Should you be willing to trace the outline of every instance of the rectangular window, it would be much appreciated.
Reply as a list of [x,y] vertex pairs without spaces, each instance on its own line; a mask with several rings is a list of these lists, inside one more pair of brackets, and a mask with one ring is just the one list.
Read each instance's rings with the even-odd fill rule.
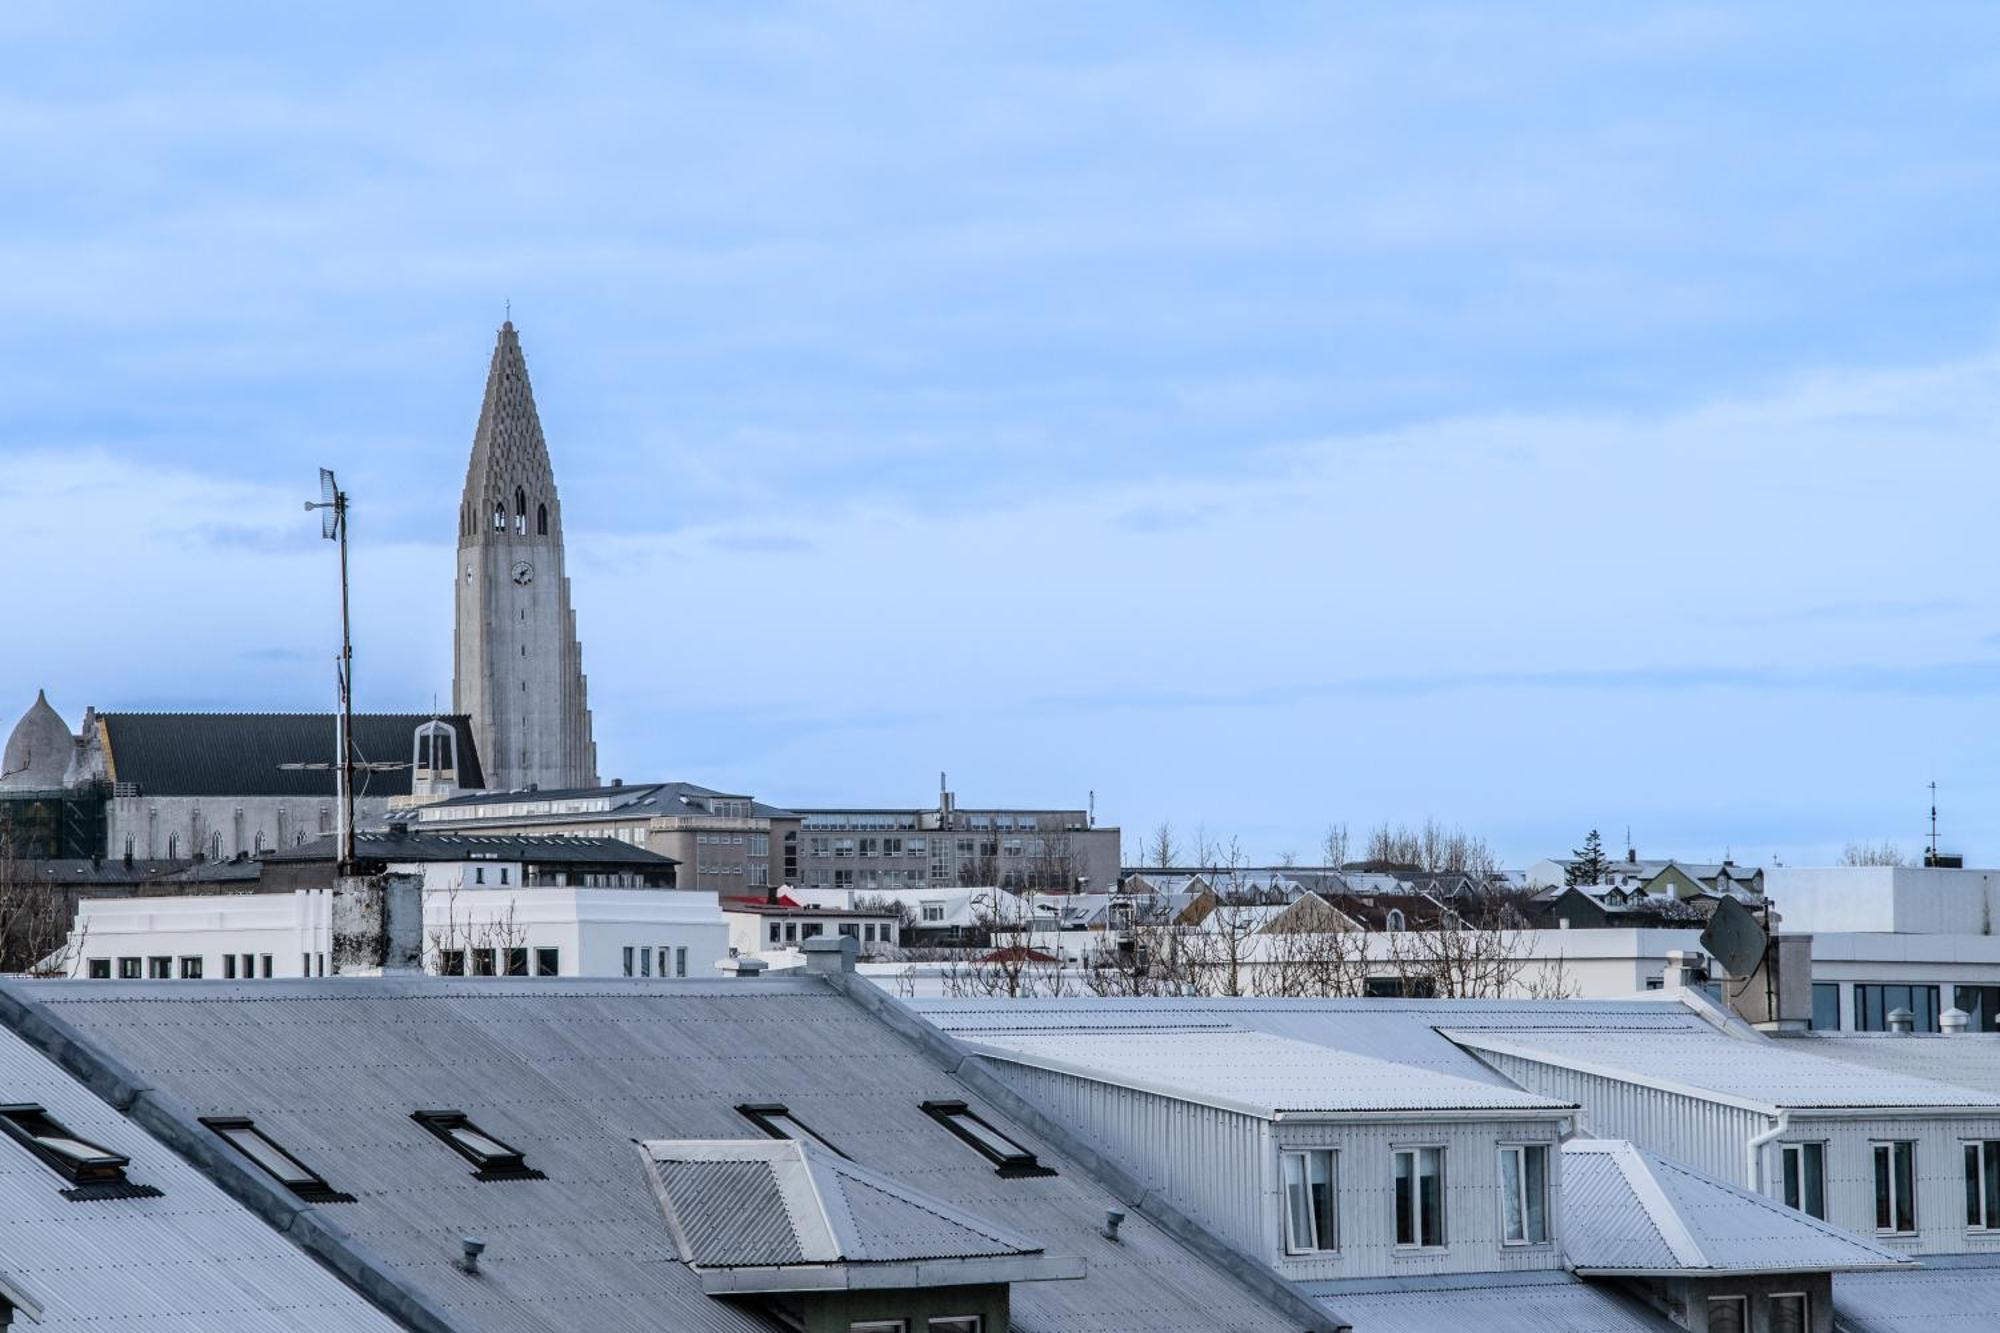
[[237,974],[236,965],[236,956],[232,953],[223,955],[223,979],[235,979]]
[[781,939],[781,924],[774,921],[768,925],[768,939],[771,944],[778,944]]
[[201,1122],[216,1133],[251,1162],[284,1185],[300,1198],[314,1202],[353,1202],[353,1197],[333,1190],[324,1179],[256,1127],[252,1119],[237,1117],[204,1117]]
[[1502,1197],[1503,1244],[1516,1245],[1544,1244],[1549,1238],[1547,1223],[1547,1178],[1548,1146],[1541,1144],[1502,1147],[1499,1152],[1499,1166]]
[[850,1333],[909,1333],[908,1321],[903,1320],[866,1320],[850,1322]]
[[1410,1247],[1442,1247],[1445,1243],[1444,1192],[1444,1150],[1441,1146],[1395,1150],[1394,1158],[1396,1245]]
[[962,1101],[926,1101],[920,1106],[923,1111],[996,1166],[998,1175],[1009,1178],[1052,1176],[1054,1172],[1038,1163],[1035,1154],[974,1112]]
[[736,1110],[771,1138],[814,1143],[844,1158],[844,1153],[801,1122],[783,1104],[767,1104],[747,1103],[736,1106]]
[[471,951],[473,976],[493,976],[497,974],[497,950],[493,948],[482,948]]
[[1825,1196],[1825,1144],[1818,1142],[1784,1144],[1781,1148],[1783,1201],[1786,1206],[1822,1220],[1826,1219]]
[[674,951],[675,970],[674,975],[678,978],[685,978],[688,974],[688,949],[684,946],[677,946]]
[[641,948],[637,950],[640,973],[640,977],[650,977],[652,973],[652,950],[648,948]]
[[1285,1192],[1285,1245],[1287,1254],[1305,1254],[1338,1250],[1337,1207],[1337,1158],[1333,1150],[1311,1150],[1281,1153],[1281,1166]]
[[1914,1211],[1914,1141],[1877,1142],[1873,1147],[1874,1177],[1876,1205],[1876,1230],[1887,1233],[1910,1234],[1915,1232]]
[[475,884],[482,885],[485,883],[485,869],[482,867],[475,867]]
[[1710,1297],[1707,1302],[1707,1333],[1750,1333],[1747,1314],[1747,1298],[1742,1296],[1725,1296],[1721,1297]]
[[117,960],[117,974],[120,979],[139,979],[142,974],[142,960],[137,957],[122,957]]
[[792,943],[797,941],[797,922],[786,922],[784,928],[784,934],[786,942]]
[[635,959],[634,961],[635,949],[629,945],[622,949],[622,974],[627,977],[634,976]]
[[540,976],[556,976],[560,974],[559,961],[559,949],[551,947],[537,947],[535,951],[535,975]]
[[945,905],[941,902],[923,902],[921,906],[921,919],[927,923],[942,923],[945,918]]
[[240,975],[246,979],[255,978],[255,955],[246,953],[241,956]]
[[197,956],[189,956],[180,958],[180,979],[202,979],[204,970],[204,958]]
[[1939,987],[1935,985],[1873,984],[1857,983],[1853,988],[1855,1030],[1877,1032],[1888,1031],[1888,1015],[1900,1008],[1911,1012],[1914,1032],[1939,1032]]
[[273,975],[273,956],[268,954],[260,955],[260,970],[262,979],[270,979]]
[[960,1316],[931,1317],[927,1323],[927,1333],[984,1333],[983,1316]]
[[1966,1204],[1966,1224],[1969,1229],[2000,1231],[2000,1141],[1981,1141],[1964,1143],[1964,1177]]
[[0,1105],[0,1129],[74,1186],[123,1185],[128,1158],[82,1138],[48,1115],[43,1107],[33,1104]]
[[172,959],[169,957],[149,956],[147,960],[147,974],[149,979],[170,979]]
[[439,950],[439,975],[448,976],[464,976],[466,967],[466,955],[464,950]]
[[312,961],[312,954],[308,952],[301,955],[301,976],[310,978],[313,974]]
[[89,959],[87,973],[88,979],[111,979],[111,959]]
[[1812,1031],[1840,1031],[1840,988],[1838,983],[1814,983],[1812,987],[1812,1014],[1809,1026]]
[[526,947],[510,947],[505,950],[505,974],[509,976],[529,976],[529,953]]
[[1809,1333],[1811,1327],[1808,1319],[1809,1307],[1807,1293],[1775,1293],[1769,1297],[1770,1333]]
[[420,1110],[411,1114],[414,1120],[475,1166],[477,1177],[484,1180],[545,1178],[542,1173],[526,1166],[523,1153],[482,1130],[459,1110]]

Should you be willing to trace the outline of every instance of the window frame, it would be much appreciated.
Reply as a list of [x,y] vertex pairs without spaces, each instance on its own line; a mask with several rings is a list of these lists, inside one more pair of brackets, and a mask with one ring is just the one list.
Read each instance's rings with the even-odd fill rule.
[[[1917,1185],[1916,1140],[1871,1140],[1870,1145],[1871,1164],[1876,1197],[1876,1234],[1891,1236],[1917,1236],[1920,1232],[1917,1209]],[[1907,1150],[1909,1165],[1908,1175],[1910,1186],[1907,1199],[1903,1197],[1896,1187],[1898,1150]],[[1894,1226],[1898,1213],[1907,1212],[1910,1223],[1908,1229]],[[1882,1207],[1886,1200],[1891,1225],[1881,1225]],[[1882,1173],[1884,1160],[1888,1163],[1886,1181]]]
[[[473,1178],[484,1181],[539,1180],[548,1178],[543,1172],[527,1165],[523,1151],[475,1123],[466,1112],[456,1109],[419,1109],[410,1118],[474,1167]],[[503,1149],[501,1154],[486,1153],[462,1141],[453,1131],[462,1131],[482,1138]]]
[[[1524,1249],[1553,1245],[1554,1233],[1550,1204],[1550,1172],[1553,1155],[1548,1141],[1523,1140],[1499,1143],[1496,1147],[1496,1164],[1501,1172],[1499,1198],[1501,1245],[1509,1249]],[[1540,1189],[1541,1238],[1531,1237],[1527,1164],[1530,1150],[1542,1153],[1542,1169]],[[1522,1230],[1522,1239],[1511,1239],[1508,1234],[1506,1187],[1508,1174],[1505,1165],[1510,1154],[1514,1156],[1513,1181],[1520,1191]]]
[[[1332,1147],[1281,1148],[1279,1156],[1281,1200],[1281,1237],[1286,1257],[1301,1258],[1325,1255],[1337,1255],[1341,1252],[1340,1199],[1340,1150]],[[1314,1233],[1312,1246],[1300,1246],[1293,1235],[1290,1187],[1285,1172],[1287,1161],[1296,1157],[1300,1162],[1307,1206],[1313,1213]],[[1330,1216],[1322,1219],[1312,1201],[1312,1184],[1311,1159],[1316,1156],[1326,1157]],[[1332,1245],[1323,1247],[1316,1243],[1322,1228],[1330,1233]]]
[[926,1322],[926,1333],[936,1330],[944,1330],[948,1333],[985,1333],[986,1326],[984,1316],[979,1314],[967,1314],[963,1315],[940,1315],[928,1316]]
[[[239,1116],[200,1116],[200,1123],[211,1130],[235,1153],[251,1166],[302,1200],[318,1203],[355,1202],[354,1196],[334,1189],[326,1179],[256,1125],[254,1118]],[[288,1162],[297,1169],[301,1179],[296,1181],[287,1180],[235,1139],[235,1134],[245,1134],[253,1137],[273,1155]]]
[[[1391,1154],[1391,1188],[1392,1230],[1396,1234],[1395,1249],[1402,1252],[1439,1251],[1449,1248],[1448,1205],[1447,1145],[1440,1143],[1420,1143],[1395,1146]],[[1427,1244],[1422,1238],[1425,1232],[1421,1167],[1426,1152],[1435,1152],[1437,1165],[1437,1241]],[[1398,1177],[1396,1171],[1398,1160],[1406,1156],[1411,1158],[1411,1241],[1403,1241],[1396,1217]]]
[[[79,1191],[127,1187],[126,1169],[131,1159],[75,1132],[38,1103],[0,1103],[0,1131]],[[46,1143],[53,1140],[68,1141],[94,1150],[95,1156],[83,1158],[53,1150]]]
[[1738,1330],[1742,1333],[1752,1333],[1753,1326],[1750,1321],[1750,1305],[1748,1296],[1741,1294],[1707,1295],[1704,1305],[1704,1312],[1708,1326],[1713,1327],[1713,1312],[1717,1305],[1734,1305],[1739,1312]]
[[[1826,1221],[1826,1142],[1822,1140],[1797,1140],[1780,1143],[1780,1200],[1785,1206],[1822,1221]],[[1816,1213],[1809,1205],[1811,1191],[1807,1188],[1810,1177],[1806,1169],[1809,1150],[1817,1155],[1817,1180],[1819,1209]],[[1792,1174],[1794,1158],[1797,1162],[1796,1177],[1798,1203],[1790,1198],[1793,1186]]]
[[796,1135],[784,1132],[777,1124],[782,1121],[797,1127],[808,1140],[845,1159],[849,1156],[799,1118],[786,1104],[773,1102],[737,1104],[734,1109],[770,1138],[788,1141],[803,1141]]
[[[1979,1234],[2000,1233],[2000,1140],[1967,1139],[1961,1141],[1961,1159],[1966,1168],[1967,1208],[1966,1231]],[[1982,1220],[1974,1221],[1971,1215],[1975,1202],[1979,1208]]]
[[[1004,1178],[1052,1177],[1058,1173],[1039,1163],[1036,1155],[969,1107],[963,1100],[945,1099],[924,1101],[919,1109],[995,1166],[996,1174]],[[968,1121],[984,1130],[986,1134],[1013,1146],[1016,1151],[1010,1154],[1001,1152],[979,1135],[965,1128],[960,1121]]]
[[[1800,1330],[1812,1330],[1812,1304],[1810,1292],[1802,1289],[1795,1291],[1770,1292],[1766,1298],[1774,1313],[1776,1304],[1781,1301],[1792,1300],[1798,1301],[1801,1318],[1798,1326]],[[1767,1319],[1767,1323],[1775,1328],[1775,1317]]]

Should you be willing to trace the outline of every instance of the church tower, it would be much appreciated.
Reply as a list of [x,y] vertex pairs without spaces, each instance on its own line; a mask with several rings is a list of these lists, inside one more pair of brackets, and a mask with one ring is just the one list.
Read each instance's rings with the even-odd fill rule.
[[510,320],[502,326],[493,352],[462,499],[457,553],[454,711],[468,715],[489,788],[502,791],[536,785],[544,790],[597,785],[596,758],[580,650],[565,569],[560,504],[517,333]]

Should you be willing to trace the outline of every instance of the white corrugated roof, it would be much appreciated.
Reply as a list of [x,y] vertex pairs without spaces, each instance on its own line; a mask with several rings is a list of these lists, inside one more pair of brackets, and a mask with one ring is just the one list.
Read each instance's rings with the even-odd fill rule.
[[1837,1275],[1834,1280],[1834,1305],[1840,1327],[1852,1333],[1991,1333],[2000,1307],[2000,1255],[1926,1256],[1923,1267],[1910,1271],[1886,1271]]
[[1892,1268],[1910,1263],[1906,1258],[1773,1200],[1714,1179],[1618,1140],[1572,1140],[1563,1146],[1562,1243],[1571,1268],[1583,1274],[1670,1274],[1692,1272],[1768,1273]]
[[2000,1034],[1880,1034],[1826,1033],[1784,1038],[1786,1047],[1874,1071],[1929,1079],[2000,1096]]
[[2000,1096],[1931,1079],[1867,1069],[1805,1052],[1794,1044],[1763,1039],[1744,1040],[1709,1029],[1654,1032],[1638,1043],[1626,1033],[1585,1030],[1516,1030],[1505,1032],[1447,1029],[1445,1034],[1467,1050],[1485,1051],[1645,1084],[1773,1114],[1780,1109],[1815,1110],[1882,1108],[2000,1107]]
[[1677,1333],[1679,1326],[1624,1294],[1589,1283],[1565,1271],[1533,1271],[1304,1282],[1301,1286],[1362,1333],[1599,1333]]
[[1255,1031],[1206,1028],[1169,1031],[1120,1029],[1099,1031],[993,1032],[960,1035],[972,1049],[992,1058],[1045,1068],[1117,1085],[1214,1105],[1267,1119],[1289,1115],[1454,1110],[1562,1113],[1572,1105],[1500,1084],[1473,1080]]

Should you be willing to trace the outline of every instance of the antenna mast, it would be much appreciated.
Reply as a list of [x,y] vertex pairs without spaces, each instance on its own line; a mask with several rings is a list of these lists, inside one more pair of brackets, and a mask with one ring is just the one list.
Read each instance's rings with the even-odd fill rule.
[[305,502],[306,511],[321,510],[323,538],[337,541],[339,554],[341,627],[341,651],[336,663],[339,711],[337,717],[338,873],[349,874],[355,861],[354,752],[352,737],[352,662],[347,533],[348,495],[337,486],[334,473],[326,468],[320,469],[320,502]]
[[1927,864],[1935,866],[1938,862],[1938,816],[1936,799],[1937,783],[1933,780],[1928,784],[1931,798],[1930,809],[1930,836],[1929,857]]

